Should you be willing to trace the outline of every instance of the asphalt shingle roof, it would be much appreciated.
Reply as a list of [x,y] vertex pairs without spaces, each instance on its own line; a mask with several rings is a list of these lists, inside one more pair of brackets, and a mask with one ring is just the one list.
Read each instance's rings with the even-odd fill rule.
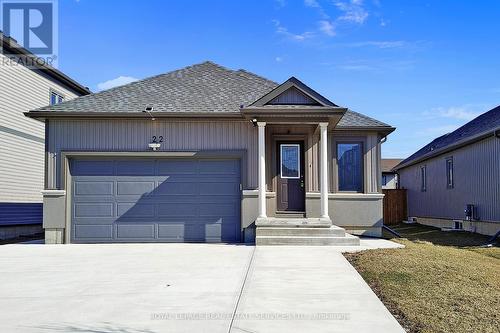
[[381,168],[382,172],[392,172],[392,169],[402,161],[402,159],[381,159]]
[[465,141],[476,136],[489,131],[494,130],[500,127],[500,106],[499,106],[489,111],[484,113],[452,132],[441,136],[437,138],[401,162],[396,168],[418,159],[428,154],[432,156],[431,152],[440,150],[452,145],[461,141]]
[[351,110],[347,110],[346,112],[339,122],[337,126],[340,127],[390,127],[390,125],[359,113]]
[[[142,112],[146,106],[153,105],[155,113],[163,112],[174,113],[239,113],[242,105],[247,106],[274,89],[280,84],[244,70],[232,70],[208,61],[170,72],[97,93],[81,97],[55,105],[44,107],[30,112],[32,113],[53,111],[58,112],[103,112],[110,113],[117,112],[124,113],[129,112],[133,113]],[[384,123],[350,110],[348,110],[339,123],[338,127],[391,127]]]

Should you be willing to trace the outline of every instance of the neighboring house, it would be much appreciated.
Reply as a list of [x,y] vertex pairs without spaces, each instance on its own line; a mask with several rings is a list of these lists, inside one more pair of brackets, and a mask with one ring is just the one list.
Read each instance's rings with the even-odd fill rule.
[[293,77],[280,84],[243,70],[230,70],[209,61],[165,74],[27,113],[28,117],[45,121],[48,140],[47,153],[44,227],[47,243],[142,242],[256,242],[260,244],[359,244],[358,238],[345,233],[345,229],[356,234],[381,235],[382,221],[381,166],[381,141],[395,129],[384,123],[338,106]]
[[42,216],[42,191],[44,187],[44,163],[45,141],[44,137],[45,127],[43,123],[25,117],[23,113],[32,109],[72,99],[89,93],[88,89],[82,86],[56,69],[48,66],[28,67],[24,66],[24,60],[33,59],[33,55],[16,44],[14,40],[0,33],[0,169],[0,239],[15,237],[22,234],[41,232]]
[[500,230],[500,106],[479,116],[463,126],[452,132],[436,139],[403,161],[395,168],[399,174],[400,188],[407,188],[408,198],[408,216],[416,218],[418,223],[440,227],[453,228],[462,226],[467,230],[491,236]]
[[394,167],[399,164],[402,160],[403,159],[382,159],[381,161],[382,175],[382,189],[397,189],[398,187],[398,177],[397,173],[393,170]]

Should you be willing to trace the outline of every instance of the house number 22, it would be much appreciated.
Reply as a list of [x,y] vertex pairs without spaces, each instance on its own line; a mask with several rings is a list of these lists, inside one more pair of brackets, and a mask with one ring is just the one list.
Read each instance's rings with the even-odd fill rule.
[[152,143],[162,143],[163,141],[163,136],[153,136],[152,139]]

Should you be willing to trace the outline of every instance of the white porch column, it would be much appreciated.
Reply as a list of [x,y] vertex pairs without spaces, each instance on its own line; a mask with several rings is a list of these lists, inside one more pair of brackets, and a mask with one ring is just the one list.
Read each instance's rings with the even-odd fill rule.
[[327,133],[328,123],[319,123],[320,131],[320,192],[320,196],[321,218],[329,218],[328,209],[328,171],[327,148],[328,144]]
[[265,159],[265,130],[266,122],[257,122],[258,128],[258,154],[259,158],[258,165],[258,189],[259,211],[259,218],[267,218],[266,209],[266,182]]

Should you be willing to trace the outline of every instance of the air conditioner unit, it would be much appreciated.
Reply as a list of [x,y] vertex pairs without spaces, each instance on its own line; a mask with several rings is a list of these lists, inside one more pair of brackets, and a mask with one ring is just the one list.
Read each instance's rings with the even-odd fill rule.
[[453,225],[455,230],[463,230],[463,221],[461,220],[453,220]]
[[408,217],[408,220],[407,221],[403,221],[403,223],[408,224],[413,224],[417,223],[417,217]]

